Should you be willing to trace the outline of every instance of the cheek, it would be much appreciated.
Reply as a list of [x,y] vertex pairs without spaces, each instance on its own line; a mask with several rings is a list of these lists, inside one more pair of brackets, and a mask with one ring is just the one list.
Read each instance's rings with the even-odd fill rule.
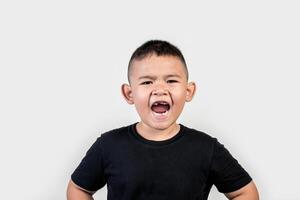
[[136,90],[133,94],[133,99],[134,103],[137,108],[142,108],[148,105],[148,96],[149,96],[147,92],[144,90]]
[[182,87],[180,90],[173,91],[173,95],[174,101],[178,101],[178,103],[183,101],[184,102],[186,98],[186,89],[185,91]]

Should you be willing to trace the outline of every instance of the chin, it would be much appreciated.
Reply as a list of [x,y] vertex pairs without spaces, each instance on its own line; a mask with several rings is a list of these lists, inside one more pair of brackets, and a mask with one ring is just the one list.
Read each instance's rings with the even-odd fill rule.
[[173,122],[152,122],[151,125],[153,128],[161,130],[164,130],[168,128],[174,124],[176,122],[171,123]]

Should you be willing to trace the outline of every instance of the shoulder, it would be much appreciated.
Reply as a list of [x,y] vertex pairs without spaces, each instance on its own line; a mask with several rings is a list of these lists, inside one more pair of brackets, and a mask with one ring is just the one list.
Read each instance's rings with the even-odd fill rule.
[[192,128],[188,127],[184,125],[182,125],[184,129],[185,133],[189,139],[189,140],[194,141],[198,143],[201,142],[201,144],[215,145],[214,144],[216,143],[217,139],[206,132]]
[[103,138],[107,138],[116,136],[120,134],[121,133],[127,132],[130,125],[128,126],[124,126],[117,128],[101,133],[101,136],[99,137]]
[[101,143],[106,146],[109,146],[114,145],[118,142],[121,142],[125,140],[128,135],[129,134],[127,134],[131,125],[126,125],[128,126],[123,126],[118,128],[112,129],[108,131],[101,133],[101,135],[96,139]]
[[184,126],[185,138],[186,146],[188,146],[188,148],[191,148],[204,158],[206,158],[209,160],[211,160],[214,154],[215,149],[218,143],[218,139],[212,136],[206,132]]

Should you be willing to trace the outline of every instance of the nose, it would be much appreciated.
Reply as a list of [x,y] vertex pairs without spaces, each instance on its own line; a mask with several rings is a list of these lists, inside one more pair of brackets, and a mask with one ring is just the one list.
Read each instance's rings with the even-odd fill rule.
[[161,96],[169,94],[168,93],[166,90],[162,89],[156,89],[158,90],[153,90],[152,94],[154,95]]
[[160,96],[169,94],[168,93],[168,91],[165,85],[163,84],[157,84],[157,86],[153,89],[152,94],[155,95]]

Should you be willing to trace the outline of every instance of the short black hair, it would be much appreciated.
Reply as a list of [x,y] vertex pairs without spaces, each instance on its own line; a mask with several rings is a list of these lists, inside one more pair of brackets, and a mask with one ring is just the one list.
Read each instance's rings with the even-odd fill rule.
[[188,79],[188,71],[186,63],[183,55],[179,49],[179,48],[172,44],[166,41],[162,40],[149,40],[136,49],[133,53],[129,61],[127,73],[127,77],[129,82],[130,82],[130,72],[133,60],[141,60],[148,56],[155,54],[155,55],[160,56],[174,56],[180,59],[184,66],[186,73],[187,81]]

